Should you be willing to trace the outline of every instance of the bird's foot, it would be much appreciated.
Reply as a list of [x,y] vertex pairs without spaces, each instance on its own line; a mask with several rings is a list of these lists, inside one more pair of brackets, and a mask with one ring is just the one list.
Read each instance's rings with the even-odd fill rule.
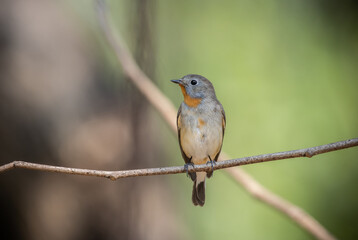
[[189,163],[184,164],[184,168],[186,172],[186,175],[187,177],[190,176],[190,178],[194,181],[196,177],[196,173],[194,172],[190,173],[189,174],[188,169],[190,165],[193,169],[194,167],[194,163],[191,162]]
[[214,169],[214,165],[216,165],[216,161],[213,161],[210,156],[208,156],[210,160],[206,162],[211,164],[211,171],[208,171],[207,174],[208,179],[209,178],[213,175]]

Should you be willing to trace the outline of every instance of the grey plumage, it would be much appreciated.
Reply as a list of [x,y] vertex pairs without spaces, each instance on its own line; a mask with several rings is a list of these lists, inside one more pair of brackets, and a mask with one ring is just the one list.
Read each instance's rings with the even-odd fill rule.
[[[184,161],[188,164],[203,164],[211,160],[217,161],[221,150],[226,122],[224,109],[216,97],[215,91],[210,81],[203,76],[190,74],[185,76],[181,79],[172,81],[179,84],[182,90],[184,96],[184,100],[179,109],[177,117],[178,135],[180,148]],[[212,172],[198,172],[189,174],[194,183],[192,195],[192,200],[195,205],[203,206],[205,202],[205,180],[206,176],[211,177]]]

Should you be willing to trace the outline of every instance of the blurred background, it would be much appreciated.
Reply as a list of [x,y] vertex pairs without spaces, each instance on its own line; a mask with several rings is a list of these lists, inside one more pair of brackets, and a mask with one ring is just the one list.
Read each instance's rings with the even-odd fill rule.
[[[168,80],[192,73],[202,74],[213,82],[219,99],[226,110],[227,127],[223,150],[233,157],[240,157],[315,146],[358,136],[358,5],[356,1],[321,0],[223,1],[215,1],[113,0],[108,2],[112,22],[121,32],[141,67],[177,107],[183,99],[179,88]],[[0,13],[0,165],[16,160],[72,167],[111,170],[183,165],[177,139],[157,113],[126,78],[100,30],[93,1],[2,0]],[[127,178],[113,182],[106,179],[61,175],[17,169],[0,174],[0,225],[2,239],[309,239],[313,238],[285,216],[253,198],[222,171],[217,171],[207,183],[207,202],[203,208],[194,207],[191,202],[192,183],[184,174],[149,177]],[[295,159],[251,165],[243,167],[268,189],[306,210],[339,239],[358,239],[358,227],[358,148],[353,148],[317,156],[311,159]]]

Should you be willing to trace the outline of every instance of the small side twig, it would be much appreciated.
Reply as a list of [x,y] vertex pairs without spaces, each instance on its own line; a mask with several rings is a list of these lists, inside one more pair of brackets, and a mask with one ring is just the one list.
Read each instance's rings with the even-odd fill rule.
[[240,168],[229,168],[225,170],[227,170],[231,176],[245,188],[252,196],[261,201],[278,210],[290,218],[300,226],[311,234],[318,239],[333,240],[336,238],[330,233],[316,220],[302,209],[299,207],[280,197],[268,190],[261,185],[256,182],[252,177]]

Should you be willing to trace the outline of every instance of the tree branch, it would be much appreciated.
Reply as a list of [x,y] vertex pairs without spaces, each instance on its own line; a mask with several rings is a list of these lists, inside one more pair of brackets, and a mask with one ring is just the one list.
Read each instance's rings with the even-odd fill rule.
[[265,188],[261,185],[247,173],[240,168],[229,168],[225,170],[227,170],[235,180],[241,184],[252,196],[261,201],[275,208],[290,218],[296,223],[308,232],[318,239],[332,240],[336,238],[332,235],[316,220],[302,209],[282,198],[276,195]]
[[176,131],[176,111],[174,106],[169,100],[153,83],[138,66],[133,57],[129,51],[122,37],[118,33],[115,37],[113,30],[113,28],[109,25],[106,12],[107,12],[104,0],[97,0],[97,12],[99,21],[101,28],[107,39],[114,51],[116,55],[118,60],[122,66],[124,72],[129,78],[132,82],[155,108],[161,115],[165,120],[172,130]]
[[[122,178],[142,176],[162,175],[184,173],[186,172],[185,168],[182,166],[155,168],[140,169],[116,171],[107,171],[84,169],[64,167],[55,166],[18,161],[17,161],[0,166],[0,173],[14,168],[21,168],[51,172],[63,173],[68,174],[90,176],[103,177],[115,180]],[[213,167],[216,170],[226,168],[257,163],[300,157],[312,157],[312,156],[328,152],[340,150],[358,145],[358,138],[357,138],[347,140],[324,145],[297,150],[260,155],[234,159],[217,162]],[[209,171],[213,168],[210,164],[203,164],[201,165],[195,165],[189,168],[187,172]]]

